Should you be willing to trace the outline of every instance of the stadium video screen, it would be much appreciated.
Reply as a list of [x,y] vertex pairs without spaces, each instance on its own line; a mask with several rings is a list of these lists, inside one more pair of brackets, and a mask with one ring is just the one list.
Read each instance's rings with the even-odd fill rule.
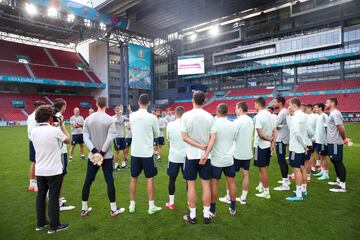
[[190,56],[179,56],[177,60],[178,64],[178,75],[184,75],[197,74],[201,74],[205,73],[204,60],[204,55],[192,55]]
[[141,89],[150,90],[151,88],[152,73],[151,71],[152,63],[151,48],[144,47],[139,45],[129,44],[128,51],[129,63],[128,67],[129,75],[129,88],[136,89]]

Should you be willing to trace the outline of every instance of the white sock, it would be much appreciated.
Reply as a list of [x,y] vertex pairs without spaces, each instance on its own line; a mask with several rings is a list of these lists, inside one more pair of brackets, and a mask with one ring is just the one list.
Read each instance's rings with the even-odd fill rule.
[[260,181],[258,187],[261,188],[263,187],[262,183]]
[[340,183],[340,180],[337,176],[336,181],[336,182]]
[[240,200],[246,200],[248,192],[249,191],[242,191],[242,194],[240,198],[242,199]]
[[341,188],[346,189],[346,183],[344,182],[340,182],[340,184],[339,184]]
[[169,195],[169,204],[172,205],[174,204],[174,201],[175,195]]
[[196,208],[189,208],[190,210],[190,218],[193,219],[196,217]]
[[316,171],[316,167],[311,167],[311,171]]
[[117,162],[114,164],[114,168],[117,168],[119,165]]
[[283,178],[283,186],[288,186],[290,183],[289,178]]
[[70,161],[73,157],[71,156],[69,156]]
[[269,194],[270,194],[269,189],[270,188],[264,188],[264,193]]
[[316,165],[320,165],[321,164],[321,160],[316,160]]
[[62,202],[59,198],[59,207],[63,206],[62,205]]
[[204,206],[203,208],[203,212],[204,218],[209,218],[210,206],[206,206],[208,207]]
[[327,170],[323,170],[323,174],[324,176],[328,176],[329,175],[329,171]]
[[229,199],[230,199],[230,194],[229,189],[226,189],[226,198]]
[[112,211],[116,211],[117,209],[117,207],[116,202],[110,202],[110,206]]
[[307,179],[308,181],[311,180],[311,174],[307,174]]
[[135,208],[135,201],[134,200],[130,200],[130,208]]
[[82,201],[82,210],[87,210],[88,208],[88,202],[86,201]]
[[35,179],[30,179],[29,184],[29,185],[33,186],[37,184],[37,180]]
[[307,192],[307,184],[302,184],[302,192]]
[[84,154],[81,154],[81,157],[84,157]]
[[149,209],[156,207],[155,206],[154,200],[150,200],[152,201],[149,201]]
[[298,198],[302,197],[302,186],[300,185],[301,186],[296,186],[296,197],[300,197]]

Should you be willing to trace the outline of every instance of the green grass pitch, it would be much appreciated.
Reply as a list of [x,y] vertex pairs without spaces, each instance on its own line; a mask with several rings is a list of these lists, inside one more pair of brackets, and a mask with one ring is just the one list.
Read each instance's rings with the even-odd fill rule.
[[[238,205],[238,212],[236,216],[230,216],[226,205],[218,202],[217,218],[209,225],[204,225],[202,221],[202,210],[201,201],[198,201],[197,215],[199,220],[197,225],[190,225],[182,221],[182,217],[187,211],[185,187],[183,178],[178,176],[175,201],[177,208],[171,212],[163,206],[168,199],[166,170],[167,164],[167,148],[165,147],[162,156],[163,161],[157,165],[159,173],[155,180],[156,187],[155,200],[157,205],[163,207],[163,211],[151,216],[147,214],[148,204],[144,176],[139,177],[137,196],[137,208],[134,214],[125,213],[115,218],[111,218],[109,212],[109,204],[106,192],[106,187],[102,172],[99,172],[91,190],[89,204],[93,209],[88,218],[80,218],[81,202],[81,191],[86,171],[86,162],[80,159],[79,151],[77,147],[75,158],[69,165],[69,174],[65,177],[64,188],[64,194],[69,203],[76,206],[75,210],[61,213],[61,222],[71,224],[68,230],[51,236],[52,239],[192,239],[339,239],[360,239],[360,189],[360,123],[351,123],[346,125],[347,134],[355,144],[351,147],[345,147],[345,162],[347,169],[347,182],[348,192],[344,194],[331,193],[326,182],[320,182],[314,179],[308,187],[309,195],[304,202],[289,203],[284,199],[289,196],[290,192],[276,192],[271,190],[272,196],[271,200],[259,199],[255,197],[255,187],[259,181],[256,167],[251,166],[250,189],[248,196],[248,206]],[[50,239],[46,232],[35,232],[36,217],[35,212],[35,204],[36,194],[27,191],[29,162],[28,157],[28,141],[25,127],[0,127],[0,134],[1,151],[0,158],[1,167],[0,174],[0,239]],[[114,173],[118,206],[128,208],[129,202],[128,186],[130,175],[128,170]],[[271,189],[278,185],[277,181],[280,177],[279,167],[274,156],[269,169]],[[225,193],[223,176],[219,192],[221,196]],[[240,177],[236,177],[239,193],[241,190]],[[335,172],[331,165],[330,172],[330,177],[334,178]],[[200,189],[199,185],[198,190],[198,200],[201,200]]]

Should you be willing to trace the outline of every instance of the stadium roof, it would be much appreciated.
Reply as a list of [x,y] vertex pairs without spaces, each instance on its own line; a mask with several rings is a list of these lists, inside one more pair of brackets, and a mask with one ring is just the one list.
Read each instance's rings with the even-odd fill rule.
[[208,21],[226,16],[246,10],[256,8],[276,2],[280,2],[277,0],[155,0],[126,0],[124,1],[108,0],[97,6],[98,10],[104,11],[112,15],[128,17],[131,21],[135,21],[144,25],[171,33]]

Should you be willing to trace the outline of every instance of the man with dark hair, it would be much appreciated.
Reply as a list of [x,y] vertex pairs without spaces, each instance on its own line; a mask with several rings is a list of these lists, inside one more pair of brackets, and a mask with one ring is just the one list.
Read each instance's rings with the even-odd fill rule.
[[44,230],[48,225],[46,218],[46,196],[49,192],[49,199],[48,214],[50,218],[50,228],[47,232],[50,234],[67,229],[69,225],[67,224],[61,224],[59,218],[59,197],[63,176],[63,163],[61,157],[61,144],[70,144],[70,137],[65,128],[62,119],[59,119],[59,128],[49,125],[54,113],[51,106],[46,105],[40,107],[36,110],[36,114],[35,118],[39,125],[32,130],[30,138],[32,140],[36,153],[36,159],[35,174],[37,178],[38,191],[37,200],[37,224],[36,231]]
[[178,175],[180,168],[183,172],[183,166],[185,161],[186,155],[185,148],[185,144],[181,136],[180,128],[180,124],[181,118],[185,111],[182,106],[177,106],[175,112],[176,120],[168,123],[166,131],[167,131],[167,136],[169,143],[169,153],[168,160],[169,160],[168,164],[167,173],[169,177],[168,192],[169,190],[169,202],[166,203],[166,207],[171,210],[175,209],[175,205],[174,201],[175,197],[175,187],[176,179]]
[[292,98],[289,102],[288,111],[290,115],[288,119],[288,123],[290,131],[289,152],[289,163],[293,170],[295,176],[296,186],[295,196],[288,197],[286,200],[291,201],[303,201],[303,196],[307,196],[306,181],[306,170],[304,166],[305,160],[305,154],[307,150],[307,145],[306,141],[307,135],[307,121],[306,117],[304,113],[301,109],[301,101],[297,98]]
[[213,218],[216,216],[216,205],[218,190],[219,181],[223,172],[226,177],[227,188],[229,189],[230,200],[230,204],[229,211],[231,215],[236,215],[236,193],[235,176],[236,174],[234,165],[234,161],[232,151],[233,145],[236,135],[236,126],[232,122],[227,119],[228,110],[228,106],[224,103],[220,103],[217,107],[217,117],[213,126],[212,127],[212,132],[216,134],[216,140],[212,150],[211,165],[212,176],[211,177],[211,194],[210,217]]
[[319,173],[312,175],[319,178],[317,179],[319,180],[328,180],[329,178],[329,161],[327,157],[327,138],[326,131],[327,133],[326,127],[327,129],[328,116],[324,111],[326,106],[322,103],[317,103],[314,108],[318,115],[315,134],[315,140],[317,147],[317,151],[320,157],[321,165],[321,170]]
[[30,140],[31,132],[38,124],[35,119],[35,114],[37,109],[41,106],[45,104],[43,101],[35,101],[34,104],[34,109],[33,113],[30,114],[27,119],[27,130],[29,141],[29,159],[31,163],[29,171],[29,183],[28,190],[31,191],[36,192],[38,191],[37,182],[35,175],[35,159],[36,155],[34,147],[32,141]]
[[336,172],[337,178],[335,182],[329,182],[329,185],[332,185],[336,187],[330,189],[331,192],[346,192],[346,169],[343,162],[343,144],[348,145],[350,140],[346,136],[345,129],[341,112],[337,108],[338,103],[337,98],[329,98],[326,102],[326,109],[330,111],[327,128],[328,152],[330,159],[334,166]]
[[[96,100],[96,105],[99,110],[86,118],[84,125],[84,141],[87,147],[92,154],[100,153],[103,157],[103,161],[101,165],[107,186],[107,191],[110,204],[110,215],[114,217],[124,212],[125,208],[117,208],[113,172],[113,155],[111,149],[111,144],[116,135],[115,123],[112,117],[106,114],[107,99],[104,97],[98,97]],[[88,215],[92,208],[88,206],[88,201],[90,193],[90,189],[100,167],[99,165],[95,165],[89,158],[87,165],[87,172],[82,191],[82,204],[81,217],[89,216]]]
[[202,196],[204,211],[204,224],[210,224],[210,213],[211,191],[210,183],[211,175],[210,153],[215,142],[216,135],[211,129],[214,123],[214,119],[212,115],[204,110],[202,106],[205,100],[205,94],[200,91],[195,91],[192,99],[193,109],[185,113],[184,114],[181,121],[180,129],[186,148],[186,157],[184,169],[184,179],[187,180],[188,191],[187,193],[190,213],[184,216],[183,219],[191,224],[196,224],[196,201],[197,203],[196,194],[196,180],[198,173],[201,179],[202,191]]
[[86,159],[84,154],[83,145],[84,144],[83,137],[83,132],[84,118],[80,115],[80,111],[78,107],[75,107],[73,111],[74,115],[70,118],[71,129],[72,139],[70,150],[70,153],[69,160],[72,160],[74,151],[76,145],[79,144],[80,149],[81,157],[84,161]]
[[[63,172],[64,176],[62,182],[60,192],[60,197],[59,201],[60,211],[65,211],[72,210],[76,207],[75,206],[67,205],[66,203],[67,201],[63,195],[64,178],[67,173],[68,158],[67,153],[67,148],[65,144],[62,144],[61,150],[62,154],[61,155],[63,163],[63,168],[64,166]],[[61,98],[56,98],[54,101],[55,117],[53,125],[60,128],[59,122],[60,120],[64,123],[64,118],[63,116],[66,110],[67,105],[65,100]]]
[[154,195],[154,178],[158,172],[155,164],[154,157],[153,143],[154,139],[158,137],[159,129],[157,118],[153,115],[147,112],[150,101],[148,94],[141,94],[138,101],[139,106],[139,110],[130,114],[129,118],[132,131],[131,165],[131,177],[129,186],[130,192],[130,200],[129,213],[135,213],[135,200],[137,181],[140,174],[143,170],[146,178],[149,203],[148,214],[153,214],[161,210],[163,208],[155,206]]
[[315,133],[315,129],[313,126],[314,119],[313,108],[312,104],[306,104],[305,106],[305,110],[304,112],[307,119],[307,132],[308,134],[306,135],[307,151],[305,155],[305,166],[307,174],[307,181],[311,181],[311,167],[314,161],[313,156],[313,152],[314,152],[312,139],[313,139]]
[[267,199],[271,199],[269,188],[269,180],[267,171],[266,167],[268,167],[270,162],[271,154],[272,150],[275,149],[276,127],[270,112],[265,109],[265,99],[259,96],[255,101],[255,108],[258,113],[254,118],[255,124],[255,132],[254,149],[255,153],[254,162],[254,166],[259,167],[259,172],[260,182],[258,188],[256,189],[260,192],[255,196]]
[[154,146],[155,148],[155,158],[159,161],[161,161],[161,158],[162,146],[166,144],[165,143],[164,133],[166,126],[166,121],[161,115],[161,109],[156,109],[155,116],[157,117],[159,128],[159,135],[156,141]]
[[120,106],[115,106],[114,108],[114,112],[116,114],[112,116],[115,122],[116,132],[116,136],[113,141],[114,143],[114,151],[115,149],[114,158],[114,169],[118,171],[120,170],[119,159],[119,155],[120,151],[123,151],[123,163],[122,165],[126,164],[124,162],[126,158],[125,153],[126,146],[125,135],[125,124],[126,118],[123,114],[123,107],[121,104]]
[[276,119],[276,126],[278,134],[276,140],[276,150],[277,158],[280,169],[282,180],[281,181],[282,185],[273,189],[279,191],[286,191],[290,190],[290,182],[288,174],[289,172],[288,165],[286,159],[286,149],[289,142],[289,130],[286,119],[287,117],[287,111],[285,107],[285,98],[281,96],[277,96],[274,101],[274,106],[279,112]]

